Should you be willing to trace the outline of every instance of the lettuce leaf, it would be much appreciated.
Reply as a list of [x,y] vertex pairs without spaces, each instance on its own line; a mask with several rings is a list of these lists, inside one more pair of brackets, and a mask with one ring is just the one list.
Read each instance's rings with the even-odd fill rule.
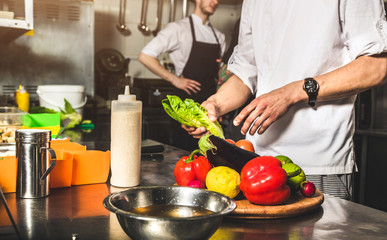
[[82,119],[82,115],[76,112],[76,111],[72,106],[67,100],[68,99],[64,99],[65,104],[64,105],[64,110],[62,109],[60,109],[60,115],[61,121],[66,118],[70,118],[70,122],[66,128],[67,129],[75,128],[77,125],[81,124]]
[[203,126],[212,134],[221,138],[224,138],[223,131],[221,126],[218,121],[212,122],[208,117],[206,109],[198,103],[191,99],[185,99],[183,102],[177,95],[167,95],[167,98],[162,100],[162,105],[166,113],[171,117],[182,124],[189,126],[192,126],[197,128]]

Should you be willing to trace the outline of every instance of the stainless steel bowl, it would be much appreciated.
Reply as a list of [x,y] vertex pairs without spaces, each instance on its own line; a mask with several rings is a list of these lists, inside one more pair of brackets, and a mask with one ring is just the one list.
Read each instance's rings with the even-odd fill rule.
[[[145,186],[143,187],[134,187],[124,191],[111,194],[104,199],[103,204],[110,211],[115,213],[121,226],[128,236],[133,239],[150,239],[154,240],[159,239],[177,239],[181,240],[186,239],[208,239],[213,235],[221,223],[223,216],[231,212],[236,208],[236,204],[234,200],[221,194],[207,190],[187,187],[173,186]],[[136,213],[132,210],[144,207],[156,207],[160,207],[150,215],[146,215],[142,213]],[[204,214],[202,213],[195,216],[195,211],[191,210],[196,207],[211,211]],[[163,209],[176,208],[174,211],[168,211],[168,214],[162,214]]]

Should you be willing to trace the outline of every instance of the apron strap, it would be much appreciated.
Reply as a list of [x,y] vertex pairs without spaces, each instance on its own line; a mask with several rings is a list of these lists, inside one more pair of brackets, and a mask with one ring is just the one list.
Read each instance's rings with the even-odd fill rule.
[[209,27],[210,26],[215,37],[218,44],[220,45],[218,38],[211,23],[209,23]]
[[211,23],[209,23],[209,27],[210,26],[215,37],[218,45],[219,47],[219,58],[216,60],[220,63],[221,61],[222,52],[221,48],[218,38],[214,30],[214,28],[213,28]]
[[189,19],[190,21],[191,31],[193,38],[193,42],[196,42],[196,38],[194,28],[192,17],[192,15],[190,15]]
[[[194,28],[192,17],[192,15],[190,15],[189,18],[191,29],[192,34],[193,38],[193,41],[196,42],[196,37],[195,33]],[[209,23],[209,25],[215,37],[217,44],[220,45],[218,38],[211,23]]]

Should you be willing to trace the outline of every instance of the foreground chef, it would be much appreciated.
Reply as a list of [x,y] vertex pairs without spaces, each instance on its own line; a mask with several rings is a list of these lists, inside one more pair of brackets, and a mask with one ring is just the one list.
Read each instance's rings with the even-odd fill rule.
[[[387,49],[387,26],[384,8],[380,0],[353,0],[331,1],[305,0],[300,1],[244,0],[242,11],[238,45],[229,61],[228,69],[235,74],[220,88],[218,92],[203,103],[213,121],[218,117],[241,106],[252,94],[256,97],[240,113],[234,120],[235,125],[243,125],[241,131],[254,145],[258,154],[275,156],[280,154],[288,156],[302,167],[307,175],[326,193],[349,199],[351,195],[351,176],[355,167],[355,158],[353,136],[355,128],[354,119],[354,104],[357,94],[370,88],[384,84],[387,68],[387,59],[385,53]],[[206,130],[202,128],[197,129],[185,127],[193,136],[200,137]]]
[[[196,5],[193,13],[188,17],[178,21],[170,23],[153,39],[146,45],[139,56],[138,60],[151,71],[163,79],[171,83],[176,87],[175,94],[183,99],[190,98],[200,103],[216,92],[216,81],[220,60],[225,48],[225,36],[211,25],[208,18],[214,13],[218,5],[219,0],[196,0]],[[193,139],[177,124],[175,124],[172,133],[173,134],[172,145],[180,147],[187,150],[193,150],[197,148],[197,141]],[[175,65],[176,75],[164,68],[156,58],[166,51]]]

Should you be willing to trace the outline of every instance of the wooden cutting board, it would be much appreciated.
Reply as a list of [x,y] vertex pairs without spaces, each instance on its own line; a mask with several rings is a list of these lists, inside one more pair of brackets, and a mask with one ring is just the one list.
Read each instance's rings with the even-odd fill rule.
[[293,194],[285,203],[280,205],[274,206],[265,206],[253,204],[246,199],[238,200],[236,201],[237,205],[236,209],[230,214],[226,216],[232,218],[257,219],[269,219],[284,218],[296,216],[309,212],[318,208],[323,203],[324,199],[324,195],[317,189],[314,196],[309,198],[305,197],[300,193]]

